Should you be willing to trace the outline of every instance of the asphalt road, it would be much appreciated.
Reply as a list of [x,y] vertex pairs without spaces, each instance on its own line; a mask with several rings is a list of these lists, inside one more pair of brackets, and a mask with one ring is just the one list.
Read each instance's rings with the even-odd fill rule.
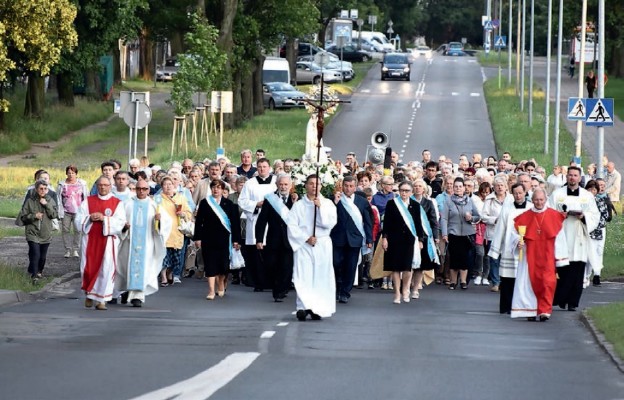
[[457,161],[459,154],[482,153],[485,157],[496,152],[483,92],[483,72],[473,57],[446,57],[435,55],[430,61],[420,57],[412,64],[411,81],[380,81],[380,67],[373,66],[365,80],[351,97],[351,103],[345,105],[324,131],[324,144],[332,148],[332,157],[342,160],[348,151],[355,151],[361,163],[365,158],[372,133],[382,131],[389,135],[392,149],[398,153],[402,161],[421,160],[421,151],[429,148],[434,159],[443,154]]
[[[579,312],[555,311],[552,319],[545,323],[514,320],[497,313],[497,296],[484,287],[471,287],[466,291],[450,291],[438,285],[423,289],[421,299],[395,306],[390,291],[355,289],[350,304],[339,305],[336,315],[322,321],[298,322],[294,316],[294,293],[283,303],[273,303],[270,293],[253,293],[250,288],[231,286],[225,297],[211,302],[204,299],[206,283],[191,278],[148,297],[145,307],[109,306],[108,312],[84,308],[77,281],[60,287],[45,300],[0,308],[0,397],[7,399],[273,399],[277,398],[312,399],[493,399],[624,399],[624,378],[579,320]],[[624,300],[624,284],[611,283],[585,291],[582,306]]]

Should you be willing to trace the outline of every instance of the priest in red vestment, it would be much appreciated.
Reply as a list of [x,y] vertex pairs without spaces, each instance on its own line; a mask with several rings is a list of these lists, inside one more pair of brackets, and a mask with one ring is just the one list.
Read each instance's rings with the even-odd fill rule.
[[112,299],[114,284],[114,279],[120,242],[120,236],[125,228],[126,216],[122,202],[111,194],[111,180],[102,175],[96,182],[97,194],[89,197],[82,203],[75,219],[75,227],[82,235],[80,268],[82,279],[81,289],[86,292],[85,307],[90,308],[95,304],[97,310],[106,310],[106,302]]
[[557,282],[556,275],[556,266],[564,264],[567,258],[564,244],[565,236],[560,234],[565,216],[560,212],[546,206],[546,192],[541,188],[535,190],[532,195],[533,207],[515,218],[514,225],[518,234],[516,243],[517,251],[522,254],[519,261],[512,303],[511,318],[526,317],[531,320],[547,321],[550,317],[552,312],[552,305]]

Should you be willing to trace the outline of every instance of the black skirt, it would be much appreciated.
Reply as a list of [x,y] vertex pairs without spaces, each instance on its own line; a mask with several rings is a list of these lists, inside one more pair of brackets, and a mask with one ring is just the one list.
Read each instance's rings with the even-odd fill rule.
[[467,270],[470,264],[468,258],[473,245],[469,237],[470,236],[462,236],[448,235],[449,240],[448,247],[448,252],[450,256],[450,269],[459,270]]

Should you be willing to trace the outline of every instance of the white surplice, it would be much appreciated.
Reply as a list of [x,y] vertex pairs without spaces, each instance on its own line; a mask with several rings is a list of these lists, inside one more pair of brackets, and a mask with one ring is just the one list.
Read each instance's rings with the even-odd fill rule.
[[524,208],[516,208],[513,200],[504,202],[495,226],[493,236],[491,240],[490,249],[488,255],[496,260],[500,255],[500,267],[499,269],[500,277],[507,278],[516,278],[516,272],[518,260],[518,256],[514,253],[513,248],[509,245],[513,242],[513,237],[516,232],[514,225],[514,218],[526,211],[533,205],[530,202],[526,201]]
[[276,178],[273,174],[267,178],[270,179],[270,183],[266,184],[260,184],[257,179],[257,177],[253,177],[245,183],[238,199],[238,205],[244,212],[246,219],[246,232],[245,245],[256,245],[255,232],[255,226],[260,209],[256,207],[257,203],[264,200],[266,195],[277,190],[276,182]]
[[328,317],[335,313],[336,307],[335,299],[336,293],[332,246],[330,235],[331,229],[337,224],[337,214],[335,204],[328,199],[321,197],[321,206],[317,210],[316,230],[315,235],[317,241],[314,247],[305,242],[313,235],[314,208],[314,202],[304,196],[302,200],[295,203],[290,211],[288,219],[288,238],[294,253],[294,260],[293,281],[297,295],[297,309],[310,310],[322,317]]
[[[158,275],[162,268],[162,263],[166,253],[166,241],[172,228],[172,221],[167,213],[160,213],[161,218],[157,225],[154,221],[158,206],[151,198],[141,199],[136,197],[124,202],[126,217],[130,227],[122,236],[122,241],[119,252],[119,258],[115,280],[115,296],[121,292],[129,291],[128,300],[138,299],[145,302],[145,296],[155,293],[158,289]],[[144,208],[148,213],[143,213]]]

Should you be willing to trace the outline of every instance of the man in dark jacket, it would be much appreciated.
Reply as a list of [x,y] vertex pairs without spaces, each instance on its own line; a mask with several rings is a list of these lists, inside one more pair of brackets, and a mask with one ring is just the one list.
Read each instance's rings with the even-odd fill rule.
[[265,200],[259,213],[255,228],[256,248],[263,251],[266,269],[272,286],[273,297],[275,302],[282,302],[287,295],[291,285],[293,269],[293,252],[288,239],[286,221],[290,210],[298,197],[295,193],[291,194],[292,181],[290,176],[284,174],[277,177],[277,184],[278,190],[265,196]]
[[342,183],[343,192],[337,192],[333,199],[337,209],[337,223],[330,233],[333,245],[333,262],[336,279],[337,300],[341,303],[347,303],[354,282],[360,251],[371,251],[373,242],[372,235],[372,223],[370,205],[363,197],[355,195],[357,180],[351,176],[346,176]]

